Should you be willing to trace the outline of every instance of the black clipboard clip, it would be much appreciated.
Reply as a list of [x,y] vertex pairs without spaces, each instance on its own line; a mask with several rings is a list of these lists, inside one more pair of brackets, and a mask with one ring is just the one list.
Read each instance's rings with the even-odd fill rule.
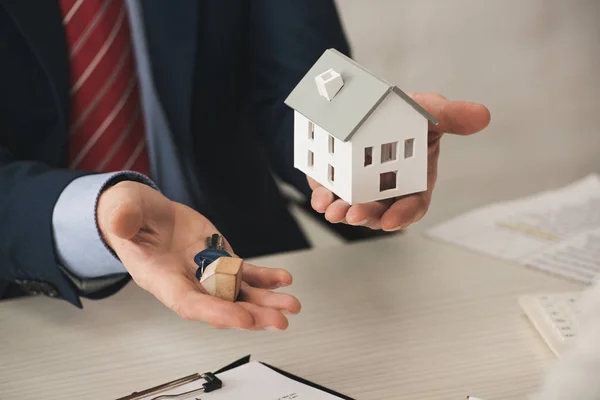
[[[173,400],[187,398],[192,395],[203,393],[208,393],[221,388],[222,386],[222,382],[213,372],[208,372],[203,374],[198,374],[198,373],[147,389],[140,392],[135,392],[130,395],[117,399],[118,400],[136,400],[148,397],[154,395],[159,395],[150,400]],[[160,393],[182,386],[189,383],[194,382],[203,378],[205,381],[200,388],[189,391],[171,395],[160,395]]]
[[[216,375],[249,362],[251,357],[248,355],[214,372],[210,372],[202,374],[197,373],[169,382],[141,391],[133,393],[127,396],[115,400],[137,400],[154,395],[159,395],[150,400],[174,400],[188,397],[194,394],[208,393],[221,388],[223,383]],[[172,395],[160,395],[161,393],[199,380],[204,378],[205,382],[201,388],[186,392]]]

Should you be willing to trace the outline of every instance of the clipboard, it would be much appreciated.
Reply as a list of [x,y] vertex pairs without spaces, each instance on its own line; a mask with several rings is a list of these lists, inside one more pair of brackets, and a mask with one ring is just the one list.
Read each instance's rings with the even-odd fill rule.
[[[137,400],[141,399],[164,400],[172,400],[194,398],[194,396],[218,390],[221,390],[222,386],[227,384],[226,380],[221,380],[219,375],[243,366],[251,362],[251,356],[247,355],[213,372],[208,372],[201,374],[194,374],[181,378],[119,398],[114,400]],[[343,400],[356,400],[352,398],[292,374],[263,362],[258,362],[263,366],[288,379]],[[174,395],[161,395],[165,392],[193,382],[199,381],[203,380],[202,385],[198,388],[191,391],[183,391]]]

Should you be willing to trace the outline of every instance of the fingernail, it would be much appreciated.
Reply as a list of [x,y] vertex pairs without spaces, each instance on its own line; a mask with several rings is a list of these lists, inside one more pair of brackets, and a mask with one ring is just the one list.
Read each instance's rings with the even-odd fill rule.
[[358,226],[361,226],[365,225],[370,221],[367,219],[363,219],[363,220],[358,222],[352,225]]
[[395,228],[386,230],[388,232],[393,232],[398,231],[404,228],[403,227],[401,224],[400,226],[399,226]]
[[281,329],[277,328],[274,326],[269,326],[265,328],[266,330],[271,331],[281,331]]
[[290,286],[293,283],[290,281],[280,281],[274,286],[277,288],[281,288]]

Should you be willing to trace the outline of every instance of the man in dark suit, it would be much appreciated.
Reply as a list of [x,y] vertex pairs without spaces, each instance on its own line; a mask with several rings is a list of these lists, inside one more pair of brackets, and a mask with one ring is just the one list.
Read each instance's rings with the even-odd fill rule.
[[308,243],[288,211],[273,174],[312,198],[313,207],[330,221],[391,231],[408,225],[425,214],[433,188],[441,131],[468,135],[484,128],[490,119],[485,107],[466,102],[450,102],[437,95],[415,95],[442,123],[430,135],[430,191],[391,202],[380,202],[349,207],[293,168],[292,112],[282,101],[327,47],[351,54],[333,0],[168,0],[0,0],[0,298],[39,293],[81,306],[80,297],[100,299],[118,291],[131,278],[182,317],[204,321],[220,328],[285,329],[288,323],[284,313],[297,313],[301,306],[296,298],[269,290],[292,283],[288,271],[246,266],[241,301],[231,304],[205,295],[195,278],[193,256],[204,247],[204,238],[219,229],[242,258],[307,247]]

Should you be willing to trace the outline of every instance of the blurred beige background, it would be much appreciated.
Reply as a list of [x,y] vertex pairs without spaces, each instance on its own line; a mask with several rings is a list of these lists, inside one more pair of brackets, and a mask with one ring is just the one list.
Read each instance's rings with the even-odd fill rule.
[[[453,99],[471,100],[485,104],[491,109],[492,123],[486,131],[471,137],[447,137],[443,140],[438,184],[429,214],[411,230],[420,231],[457,214],[488,203],[522,196],[563,185],[593,172],[600,171],[600,0],[336,0],[352,45],[355,59],[376,73],[407,91],[434,91]],[[304,224],[319,245],[328,245],[337,241],[303,220]]]

